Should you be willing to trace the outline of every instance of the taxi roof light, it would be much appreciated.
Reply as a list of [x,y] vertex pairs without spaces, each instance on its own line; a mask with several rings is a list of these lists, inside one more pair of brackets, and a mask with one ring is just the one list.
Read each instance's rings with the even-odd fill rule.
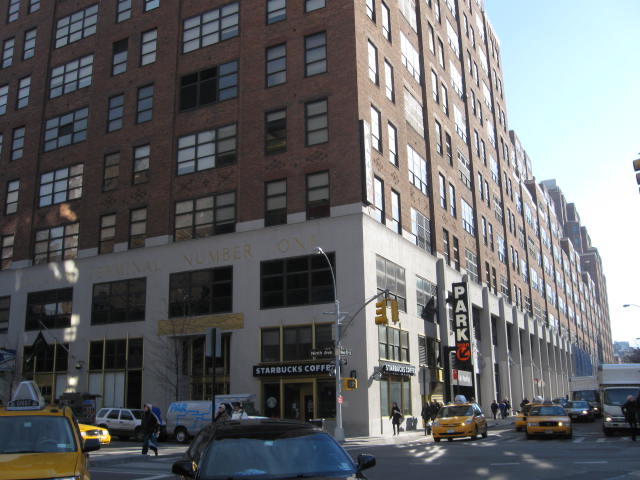
[[46,406],[46,402],[37,384],[32,380],[20,382],[7,406],[7,410],[40,410]]

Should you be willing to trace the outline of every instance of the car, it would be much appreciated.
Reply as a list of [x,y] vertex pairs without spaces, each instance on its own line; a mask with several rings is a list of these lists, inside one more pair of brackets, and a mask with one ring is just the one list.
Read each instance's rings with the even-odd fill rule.
[[239,419],[207,424],[194,438],[184,457],[172,465],[172,472],[185,479],[196,478],[200,479],[209,478],[223,479],[232,478],[240,478],[244,480],[269,478],[270,480],[300,478],[365,479],[364,470],[372,467],[376,464],[375,456],[360,454],[355,463],[347,452],[330,435],[309,423],[296,420],[276,419]]
[[12,398],[5,407],[0,407],[0,480],[35,479],[61,479],[90,480],[88,466],[88,452],[100,449],[100,442],[94,438],[83,440],[76,420],[71,408],[47,405],[37,385],[32,381],[24,381],[19,384]]
[[468,402],[464,396],[458,395],[453,403],[447,404],[440,408],[432,425],[432,434],[435,442],[440,442],[441,438],[446,438],[451,441],[455,438],[469,437],[474,440],[479,434],[485,439],[488,434],[488,427],[486,419],[479,405],[473,402]]
[[572,421],[584,420],[585,421],[594,422],[595,418],[595,413],[592,407],[587,401],[582,401],[576,400],[574,401],[569,401],[567,406],[565,409]]
[[553,399],[552,403],[560,405],[564,408],[567,408],[569,401],[566,397],[561,397]]
[[106,445],[110,444],[111,436],[108,429],[96,426],[79,423],[80,432],[83,439],[94,438],[98,439],[101,445]]
[[560,405],[549,403],[532,407],[528,414],[527,418],[526,435],[528,439],[538,435],[547,436],[562,436],[566,438],[572,438],[572,426],[571,421],[565,409]]
[[142,441],[144,437],[141,426],[143,410],[139,409],[119,408],[102,408],[97,413],[95,422],[97,426],[108,429],[111,435],[119,438],[125,440],[132,436],[138,441]]

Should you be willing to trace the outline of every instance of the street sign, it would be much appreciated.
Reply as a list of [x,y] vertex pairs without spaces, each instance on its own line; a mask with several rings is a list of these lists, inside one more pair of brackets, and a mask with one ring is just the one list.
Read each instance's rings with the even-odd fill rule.
[[343,403],[343,396],[341,395],[339,396],[338,397],[338,403],[341,404]]

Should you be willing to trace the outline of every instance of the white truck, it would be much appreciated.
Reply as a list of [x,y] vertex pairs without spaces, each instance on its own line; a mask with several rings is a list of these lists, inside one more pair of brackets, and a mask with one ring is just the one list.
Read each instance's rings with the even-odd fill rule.
[[591,407],[595,416],[601,416],[602,414],[601,399],[600,398],[598,377],[594,374],[589,376],[573,376],[569,378],[570,394],[570,399],[573,401],[587,401]]
[[630,394],[636,399],[640,393],[640,364],[601,364],[598,368],[598,380],[603,413],[603,431],[606,436],[610,436],[616,431],[624,430],[629,428],[621,409],[622,406],[626,401]]

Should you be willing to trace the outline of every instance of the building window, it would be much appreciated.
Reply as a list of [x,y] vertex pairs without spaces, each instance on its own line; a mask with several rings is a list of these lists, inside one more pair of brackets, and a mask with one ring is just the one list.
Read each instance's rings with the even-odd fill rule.
[[177,202],[175,209],[175,224],[174,239],[178,241],[207,237],[218,234],[230,233],[235,231],[236,215],[236,197],[235,192],[226,192],[192,200]]
[[44,149],[45,152],[80,142],[86,140],[86,134],[89,109],[86,107],[68,113],[63,115],[46,120],[45,126]]
[[12,261],[14,244],[15,236],[12,234],[8,235],[4,235],[0,237],[0,270],[4,270],[8,269],[11,265]]
[[306,204],[307,220],[311,220],[317,218],[328,217],[330,214],[330,200],[329,177],[328,171],[306,175]]
[[439,37],[437,43],[437,51],[438,63],[444,70],[445,66],[444,53],[444,49],[442,41]]
[[370,108],[371,120],[371,143],[373,148],[380,152],[382,151],[382,141],[381,120],[381,116],[380,112],[375,107],[371,106]]
[[458,272],[460,269],[460,256],[459,245],[459,241],[457,237],[453,236],[453,251],[454,263],[454,267]]
[[451,137],[449,133],[445,131],[445,154],[448,161],[451,166],[453,166],[452,153],[452,148]]
[[72,259],[76,258],[79,232],[79,223],[74,223],[35,231],[34,264],[39,264]]
[[114,250],[115,240],[116,214],[101,215],[100,226],[99,253],[102,254],[112,253]]
[[446,86],[443,84],[441,84],[441,106],[443,111],[445,115],[448,115],[448,95]]
[[0,298],[0,333],[4,333],[8,332],[9,321],[10,315],[10,304],[11,296],[4,296]]
[[418,83],[421,84],[420,65],[420,57],[417,50],[406,36],[401,31],[401,51],[402,63]]
[[154,92],[154,85],[153,84],[138,88],[137,98],[136,123],[143,123],[152,120],[153,98]]
[[287,224],[287,184],[286,180],[276,180],[278,181],[267,182],[265,185],[265,226],[277,225],[279,224]]
[[145,246],[147,223],[147,208],[138,208],[130,211],[129,226],[129,249],[137,248],[141,248]]
[[191,271],[170,274],[169,311],[170,318],[177,318],[189,316],[231,312],[233,309],[232,305],[233,293],[233,266],[225,266],[208,269]]
[[474,214],[473,207],[466,202],[463,198],[461,198],[462,220],[463,227],[465,231],[474,236],[475,236],[475,229]]
[[366,0],[366,13],[369,18],[374,22],[376,21],[375,0]]
[[239,2],[234,2],[187,19],[183,21],[182,52],[187,53],[232,38],[238,35],[239,31]]
[[142,66],[154,63],[156,61],[157,41],[157,29],[153,29],[142,33],[141,37],[140,54],[140,64]]
[[29,102],[30,89],[31,85],[31,77],[29,76],[23,78],[19,80],[18,85],[18,91],[17,96],[16,109],[21,109],[27,107]]
[[411,210],[412,232],[415,237],[415,244],[420,248],[430,253],[432,252],[431,239],[431,229],[430,220],[419,212],[412,208]]
[[387,326],[381,325],[378,327],[379,347],[379,355],[380,359],[384,359],[401,362],[409,362],[409,331],[394,328]]
[[204,170],[221,167],[233,164],[236,160],[237,150],[236,152],[237,139],[236,124],[232,124],[214,129],[179,137],[177,158],[178,164],[178,175],[183,175]]
[[374,208],[373,215],[376,220],[380,223],[385,224],[385,214],[384,191],[384,184],[383,180],[378,177],[374,177],[374,202],[373,206]]
[[18,180],[14,180],[7,183],[7,187],[5,207],[5,214],[10,215],[16,213],[18,208],[19,197],[20,181]]
[[[324,324],[304,325],[300,326],[277,328],[265,328],[261,329],[261,362],[275,362],[299,360],[309,360],[313,359],[311,352],[312,348],[318,350],[328,348],[332,348],[334,344],[333,335],[333,324],[329,323]],[[282,344],[282,359],[280,348]]]
[[119,167],[120,152],[115,152],[105,155],[104,160],[103,180],[102,187],[102,191],[109,191],[114,190],[118,187]]
[[139,321],[145,321],[146,278],[138,278],[121,281],[94,284],[93,287],[91,321],[91,325],[98,325]]
[[437,298],[437,285],[419,276],[416,276],[416,293],[417,307],[416,311],[419,317],[425,320],[432,321],[432,322],[437,320],[433,317],[426,314],[425,308],[430,302],[434,303]]
[[436,120],[434,120],[435,129],[435,133],[436,151],[438,154],[442,155],[443,151],[442,144],[442,129],[440,123]]
[[220,102],[237,96],[238,90],[238,60],[229,62],[200,71],[186,75],[181,78],[180,98],[180,110],[183,111],[214,103]]
[[266,153],[269,154],[284,152],[287,148],[287,124],[286,109],[267,112],[265,117],[266,125],[265,148]]
[[11,161],[17,160],[23,157],[24,149],[25,131],[25,127],[18,127],[13,130],[11,152]]
[[376,257],[376,268],[377,288],[378,294],[389,289],[389,298],[395,298],[398,302],[398,308],[406,313],[406,293],[405,272],[404,268],[378,255]]
[[398,156],[398,152],[397,129],[393,124],[389,122],[388,125],[388,142],[389,160],[393,165],[397,167],[399,166]]
[[73,288],[65,288],[63,289],[49,290],[29,293],[27,297],[27,313],[25,325],[25,331],[35,330],[65,328],[71,326],[71,317],[73,301]]
[[424,194],[426,195],[428,190],[427,177],[428,172],[425,159],[409,145],[407,145],[407,157],[409,178],[410,182]]
[[3,44],[2,57],[2,68],[6,68],[12,65],[14,52],[15,42],[15,38],[11,38],[4,40]]
[[305,52],[305,75],[307,77],[323,73],[327,71],[327,57],[326,32],[321,32],[313,35],[306,36],[304,40]]
[[42,174],[40,178],[39,203],[39,207],[49,206],[49,205],[62,203],[81,198],[82,194],[83,180],[83,164],[77,164],[70,167],[63,168]]
[[445,178],[442,174],[439,174],[439,191],[440,205],[443,209],[447,209],[447,196]]
[[14,21],[18,20],[19,16],[20,4],[20,0],[10,0],[8,7],[7,22],[8,23],[14,22]]
[[266,69],[267,87],[270,87],[282,84],[286,82],[286,71],[287,67],[286,60],[286,44],[283,43],[266,49]]
[[160,0],[145,0],[144,6],[144,10],[145,12],[158,8],[160,5]]
[[133,184],[139,184],[148,182],[150,173],[150,144],[145,144],[145,145],[134,147],[133,151],[134,155],[133,172]]
[[306,145],[309,146],[328,142],[328,103],[326,99],[316,101],[305,104],[305,121]]
[[124,105],[124,95],[120,94],[109,98],[108,103],[108,115],[107,132],[115,131],[121,129],[123,125]]
[[0,115],[2,115],[6,114],[7,107],[8,103],[9,85],[2,85],[4,86],[0,86]]
[[383,2],[381,4],[382,29],[384,38],[391,42],[391,34],[390,15],[390,11],[388,6]]
[[266,14],[267,18],[266,20],[267,24],[270,24],[285,20],[286,18],[286,0],[267,0],[267,10]]
[[[285,307],[334,302],[333,282],[330,268],[323,255],[309,255],[304,256],[264,261],[260,263],[261,293],[261,308]],[[335,254],[331,252],[326,254],[335,272]]]
[[368,74],[369,78],[374,84],[378,85],[379,80],[378,77],[378,54],[377,49],[375,45],[369,41],[368,44]]
[[29,0],[28,11],[29,14],[33,13],[39,10],[40,8],[40,0]]
[[385,92],[386,96],[391,102],[395,102],[394,74],[393,67],[389,62],[385,60]]
[[450,266],[450,251],[449,232],[445,229],[443,229],[443,252],[444,258],[448,266],[449,264]]
[[118,23],[127,20],[131,17],[131,12],[132,8],[131,4],[131,0],[118,0],[117,6],[116,17],[116,22]]
[[54,68],[51,71],[50,87],[49,98],[55,98],[63,95],[91,85],[92,79],[93,55],[89,55],[75,60]]
[[402,226],[401,223],[401,217],[400,196],[398,192],[391,190],[391,220],[389,223],[390,228],[397,233],[401,233]]
[[309,12],[323,8],[326,6],[326,0],[305,0],[305,12]]
[[55,48],[59,48],[92,35],[96,33],[97,28],[98,4],[94,4],[83,10],[78,11],[68,16],[62,18],[57,21],[55,39]]
[[417,99],[405,88],[404,91],[404,109],[405,119],[418,135],[424,137],[423,107]]
[[26,31],[24,36],[23,51],[23,61],[33,57],[35,54],[37,31],[36,27],[32,29],[27,31]]

